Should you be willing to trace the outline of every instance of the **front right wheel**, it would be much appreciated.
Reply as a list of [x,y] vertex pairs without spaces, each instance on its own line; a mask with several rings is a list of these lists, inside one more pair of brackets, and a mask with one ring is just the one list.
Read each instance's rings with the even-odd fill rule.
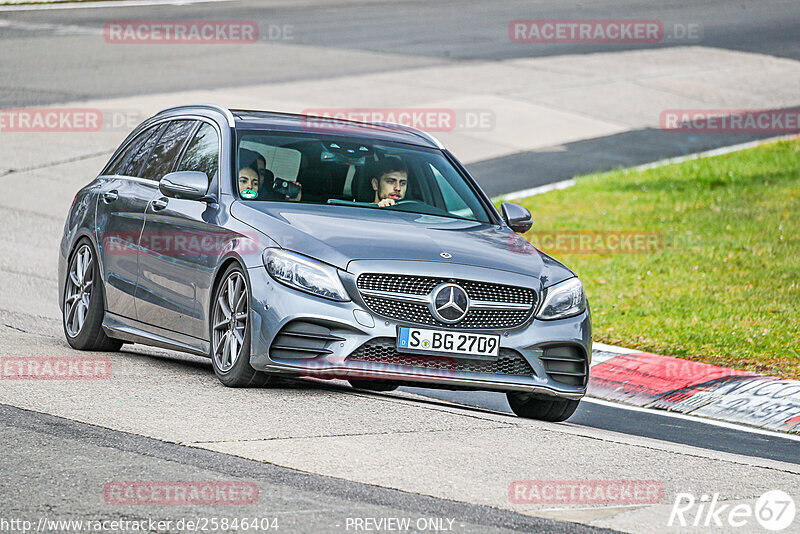
[[576,410],[579,404],[579,400],[560,399],[547,397],[537,397],[532,394],[524,393],[509,392],[507,395],[508,402],[512,410],[517,416],[521,417],[553,422],[561,422],[567,420]]
[[210,320],[211,332],[211,357],[214,371],[219,380],[225,385],[231,387],[254,387],[261,386],[269,382],[270,376],[253,369],[250,364],[250,323],[249,319],[250,295],[247,279],[239,266],[232,263],[225,271],[216,289],[211,306]]

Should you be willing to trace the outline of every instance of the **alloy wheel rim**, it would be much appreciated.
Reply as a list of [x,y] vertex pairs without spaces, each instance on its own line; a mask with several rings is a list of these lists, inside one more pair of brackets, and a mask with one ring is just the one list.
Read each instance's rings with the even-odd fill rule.
[[91,300],[94,273],[92,252],[88,245],[84,245],[79,248],[74,257],[68,274],[64,302],[64,321],[67,334],[72,338],[76,337],[81,331],[85,322]]
[[224,373],[230,370],[239,359],[245,339],[245,333],[248,317],[247,309],[248,303],[248,296],[247,285],[243,275],[238,272],[233,272],[224,281],[215,304],[213,319],[213,357],[215,365],[219,371]]

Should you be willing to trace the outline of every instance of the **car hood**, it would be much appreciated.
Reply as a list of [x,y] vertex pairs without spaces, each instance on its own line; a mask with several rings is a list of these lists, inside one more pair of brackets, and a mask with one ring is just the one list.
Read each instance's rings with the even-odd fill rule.
[[230,209],[232,216],[265,234],[284,248],[306,255],[346,270],[352,260],[405,260],[461,264],[506,271],[539,278],[545,287],[575,275],[557,261],[543,253],[508,228],[471,221],[389,210],[329,205],[299,204],[284,202],[235,202]]

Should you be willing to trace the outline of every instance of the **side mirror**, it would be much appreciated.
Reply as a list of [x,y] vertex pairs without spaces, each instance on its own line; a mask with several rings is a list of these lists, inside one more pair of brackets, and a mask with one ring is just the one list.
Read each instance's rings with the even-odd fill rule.
[[159,181],[159,189],[162,194],[168,197],[179,199],[194,200],[204,200],[206,196],[209,185],[209,181],[207,176],[204,172],[192,171],[180,171],[167,174]]
[[532,226],[533,222],[531,214],[526,208],[517,204],[506,202],[501,205],[502,216],[510,228],[517,233],[526,233]]

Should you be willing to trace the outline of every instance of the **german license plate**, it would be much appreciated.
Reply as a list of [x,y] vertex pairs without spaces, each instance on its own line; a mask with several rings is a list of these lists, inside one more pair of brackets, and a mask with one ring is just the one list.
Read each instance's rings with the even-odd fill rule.
[[500,335],[492,335],[406,327],[398,327],[397,350],[403,352],[438,352],[452,354],[464,354],[486,356],[499,356]]

